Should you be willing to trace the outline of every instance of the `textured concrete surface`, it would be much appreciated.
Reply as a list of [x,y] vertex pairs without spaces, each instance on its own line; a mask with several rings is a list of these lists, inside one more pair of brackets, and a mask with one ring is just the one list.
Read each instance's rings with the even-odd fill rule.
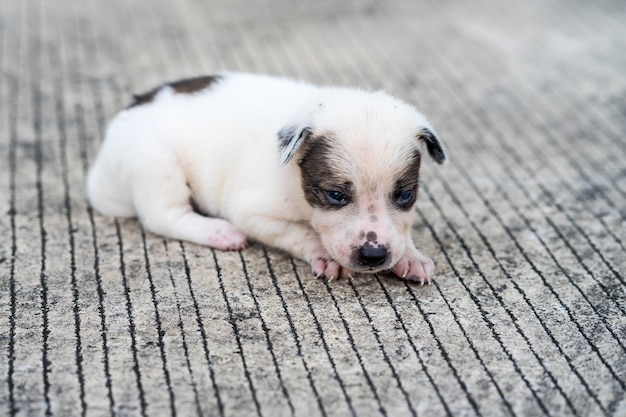
[[[582,1],[340,1],[234,0],[72,1],[2,0],[0,8],[0,415],[13,416],[477,416],[626,416],[626,224],[626,3],[616,0]],[[106,219],[88,210],[83,197],[84,173],[98,146],[107,120],[136,93],[165,81],[224,69],[282,74],[318,82],[386,89],[417,105],[430,116],[451,150],[451,163],[443,168],[425,167],[414,235],[424,252],[435,258],[439,272],[434,285],[419,287],[383,275],[330,284],[313,279],[306,264],[258,244],[240,253],[221,253],[144,233],[136,221]]]

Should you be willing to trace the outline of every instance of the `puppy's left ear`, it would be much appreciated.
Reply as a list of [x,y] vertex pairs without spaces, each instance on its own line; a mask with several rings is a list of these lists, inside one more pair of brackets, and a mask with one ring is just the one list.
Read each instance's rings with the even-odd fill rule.
[[280,160],[283,165],[286,165],[294,156],[300,146],[303,142],[312,132],[311,128],[306,123],[298,123],[294,124],[291,124],[281,129],[278,133],[280,156]]
[[424,142],[429,153],[433,160],[439,164],[445,163],[448,159],[447,154],[445,147],[435,134],[432,129],[424,127],[420,129],[417,135],[418,139]]

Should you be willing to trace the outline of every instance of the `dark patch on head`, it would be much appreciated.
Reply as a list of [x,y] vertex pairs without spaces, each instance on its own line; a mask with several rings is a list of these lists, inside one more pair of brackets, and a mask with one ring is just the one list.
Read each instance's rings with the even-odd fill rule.
[[[409,211],[417,199],[418,191],[419,174],[421,162],[421,155],[416,149],[411,155],[403,170],[397,176],[395,185],[393,190],[389,197],[392,206],[404,211]],[[412,191],[411,198],[406,201],[399,202],[399,197],[406,191]]]
[[222,77],[218,75],[213,75],[211,76],[202,76],[179,80],[161,85],[143,94],[138,94],[133,96],[134,101],[126,108],[131,108],[152,102],[157,94],[164,88],[170,86],[176,93],[187,94],[191,94],[203,90],[221,79]]
[[377,222],[378,218],[376,215],[371,215],[370,218],[370,222]]
[[426,145],[428,152],[435,162],[441,164],[445,162],[447,157],[444,149],[442,144],[436,136],[430,129],[426,128],[422,128],[418,133],[417,138],[424,141]]
[[[352,202],[354,190],[352,182],[338,171],[336,166],[333,162],[333,156],[336,152],[336,145],[331,135],[310,135],[306,142],[304,151],[299,163],[301,170],[301,182],[306,201],[313,207],[331,210],[336,210]],[[346,204],[339,206],[330,203],[326,195],[328,191],[338,191],[344,194],[346,198]]]
[[371,231],[366,234],[366,238],[368,242],[376,242],[377,240],[377,235],[375,232]]

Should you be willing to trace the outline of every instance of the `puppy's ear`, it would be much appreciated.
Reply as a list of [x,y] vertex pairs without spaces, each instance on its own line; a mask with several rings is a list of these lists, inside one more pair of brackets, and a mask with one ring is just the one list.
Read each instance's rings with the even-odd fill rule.
[[443,164],[448,160],[447,153],[443,144],[437,137],[434,133],[432,129],[424,127],[420,129],[417,135],[418,139],[424,142],[429,153],[433,160],[439,164]]
[[281,129],[278,133],[280,156],[280,160],[283,165],[285,165],[291,160],[302,143],[311,133],[312,131],[310,127],[303,123],[300,123],[289,125]]

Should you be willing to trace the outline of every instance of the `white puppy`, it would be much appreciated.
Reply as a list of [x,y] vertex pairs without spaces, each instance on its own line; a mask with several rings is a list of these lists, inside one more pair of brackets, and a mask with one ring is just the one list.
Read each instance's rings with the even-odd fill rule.
[[425,117],[413,107],[382,92],[368,92],[343,88],[322,88],[301,82],[265,76],[227,73],[220,75],[183,80],[161,86],[145,94],[136,96],[134,103],[113,118],[87,180],[88,200],[96,210],[107,216],[138,216],[146,229],[171,238],[185,240],[223,250],[244,249],[248,237],[284,250],[309,262],[315,275],[332,279],[352,276],[352,272],[374,272],[389,270],[403,278],[423,282],[430,281],[434,273],[434,263],[415,248],[411,238],[414,204],[418,194],[418,178],[423,148],[439,164],[446,160],[446,152]]

